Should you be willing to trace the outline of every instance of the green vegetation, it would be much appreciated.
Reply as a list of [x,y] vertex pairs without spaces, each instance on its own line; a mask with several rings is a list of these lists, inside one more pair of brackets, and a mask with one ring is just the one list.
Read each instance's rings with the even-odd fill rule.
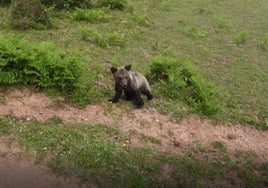
[[[64,124],[58,119],[52,119],[45,123],[17,120],[13,118],[0,119],[1,126],[0,129],[0,135],[7,134],[17,135],[20,143],[25,150],[32,153],[36,153],[38,163],[47,163],[56,173],[68,175],[75,175],[86,181],[94,182],[101,187],[178,187],[196,187],[208,185],[219,186],[230,181],[236,186],[243,184],[247,187],[255,186],[260,187],[264,187],[267,176],[267,164],[257,164],[256,158],[252,153],[242,152],[237,152],[236,157],[232,157],[227,154],[225,149],[222,149],[223,144],[219,142],[215,142],[212,147],[205,148],[199,145],[186,151],[185,154],[179,155],[168,154],[157,151],[153,147],[149,148],[145,147],[136,148],[131,146],[128,136],[110,127],[96,124]],[[145,137],[141,135],[141,140],[145,139],[158,145],[159,141],[152,137]],[[165,168],[169,167],[169,173],[164,175],[169,179],[164,179],[160,178],[162,174],[166,173]]]
[[189,105],[191,110],[194,112],[205,115],[212,115],[218,112],[218,106],[215,101],[214,103],[212,98],[216,91],[208,81],[204,81],[201,77],[197,72],[191,63],[182,61],[167,57],[159,57],[155,57],[150,65],[150,73],[149,77],[153,80],[161,83],[156,87],[159,94],[168,99],[174,101],[182,101]]
[[44,42],[36,45],[26,43],[27,42],[12,35],[8,35],[0,38],[0,57],[1,61],[0,68],[1,72],[0,81],[1,84],[25,84],[23,85],[31,84],[35,85],[41,88],[53,88],[58,89],[61,91],[71,91],[77,88],[81,85],[81,77],[85,75],[86,67],[85,63],[80,54],[74,53],[70,53],[69,55],[65,55],[63,52],[56,48],[53,44]]
[[[89,93],[91,96],[98,91],[93,91],[96,74],[92,70],[90,76],[87,72],[87,66],[82,54],[76,51],[66,53],[59,49],[53,44],[48,42],[44,42],[37,44],[29,44],[24,40],[13,35],[6,35],[4,36],[0,36],[0,83],[2,86],[19,85],[31,85],[38,88],[53,91],[65,96],[77,103],[83,105],[87,99],[86,98]],[[81,96],[84,101],[79,101]],[[91,90],[87,88],[91,86]]]
[[120,47],[124,46],[125,42],[124,35],[116,32],[107,33],[104,35],[100,34],[97,30],[89,28],[82,27],[81,29],[80,27],[82,38],[83,40],[91,42],[99,46],[100,47],[105,47],[109,48],[111,46],[116,46]]
[[46,8],[41,4],[40,0],[13,0],[11,6],[11,10],[10,23],[12,27],[19,29],[40,28],[47,28],[51,27],[51,24],[49,16]]
[[[162,64],[165,64],[165,58],[169,61],[174,61],[185,66],[184,71],[171,71],[169,80],[152,81],[152,90],[156,97],[154,102],[147,104],[153,107],[179,118],[194,113],[222,121],[247,124],[258,128],[267,129],[268,80],[267,71],[267,63],[268,43],[265,25],[265,19],[267,3],[262,1],[251,2],[246,8],[241,0],[229,2],[214,1],[204,2],[190,2],[182,1],[178,7],[175,1],[151,1],[128,2],[120,1],[124,6],[129,7],[123,11],[119,11],[99,8],[118,1],[97,1],[92,4],[91,9],[74,9],[70,12],[53,10],[49,14],[49,19],[53,25],[52,29],[40,31],[36,30],[18,31],[10,29],[7,11],[12,11],[11,7],[0,7],[2,33],[8,32],[18,36],[30,43],[41,43],[45,40],[55,44],[59,48],[67,52],[79,50],[90,68],[89,78],[80,83],[85,88],[90,88],[90,94],[81,91],[79,95],[74,95],[72,100],[84,105],[96,101],[95,95],[99,94],[98,101],[105,102],[112,94],[111,74],[108,70],[110,65],[101,63],[108,61],[115,62],[120,65],[132,62],[134,70],[150,75],[152,66],[162,59]],[[191,73],[192,86],[188,87],[182,79],[183,75]]]
[[[213,0],[188,1],[184,0],[144,0],[134,1],[102,0],[96,1],[84,0],[78,1],[68,0],[42,0],[43,5],[37,0],[19,0],[11,1],[0,1],[0,87],[19,85],[35,87],[52,95],[60,95],[67,97],[65,101],[81,106],[93,103],[107,103],[113,92],[112,76],[109,70],[111,64],[122,65],[132,63],[134,70],[149,76],[155,98],[144,105],[148,108],[155,108],[176,118],[194,114],[221,121],[244,124],[261,129],[268,129],[268,36],[267,32],[268,2],[264,0],[235,0],[231,1]],[[104,125],[86,124],[62,124],[61,120],[56,118],[46,123],[16,121],[10,118],[0,120],[0,134],[13,134],[18,136],[20,142],[25,149],[36,151],[38,159],[42,162],[48,157],[49,164],[56,172],[70,174],[92,181],[101,186],[118,187],[167,187],[172,185],[158,178],[165,166],[169,166],[171,179],[183,187],[195,187],[210,184],[240,182],[247,187],[267,187],[268,169],[267,164],[258,164],[252,153],[239,153],[234,157],[227,154],[228,147],[222,142],[212,142],[212,151],[208,148],[193,148],[179,156],[159,152],[155,147],[161,147],[161,139],[141,135],[139,138],[153,145],[151,149],[145,148],[132,148],[128,143],[128,137],[119,132]],[[131,110],[128,102],[120,101],[119,106]]]
[[93,4],[92,0],[41,0],[42,4],[46,5],[47,6],[54,6],[58,9],[72,9],[76,7],[85,8],[91,7]]
[[103,10],[85,9],[87,10],[83,9],[77,8],[73,13],[71,17],[75,20],[78,21],[85,21],[93,23],[101,22],[106,21],[108,21],[109,17]]
[[[35,1],[43,4],[47,6],[53,6],[57,8],[58,9],[66,9],[68,10],[76,8],[81,8],[100,7],[107,7],[111,9],[122,10],[123,10],[128,7],[128,0],[37,0]],[[0,2],[0,6],[4,6],[9,5],[13,2],[10,0],[1,0]],[[16,0],[14,1],[21,2],[25,0],[23,0]]]
[[98,0],[96,4],[99,6],[104,7],[109,7],[111,9],[124,10],[128,5],[128,0]]

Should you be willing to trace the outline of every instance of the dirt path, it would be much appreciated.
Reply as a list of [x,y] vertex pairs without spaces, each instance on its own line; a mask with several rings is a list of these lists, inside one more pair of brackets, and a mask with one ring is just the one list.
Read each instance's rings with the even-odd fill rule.
[[141,135],[152,136],[161,140],[162,143],[160,149],[167,152],[178,153],[198,142],[208,146],[215,141],[219,141],[224,142],[227,146],[229,153],[233,153],[239,150],[246,151],[251,150],[255,152],[261,162],[268,162],[268,132],[261,131],[240,125],[214,125],[208,120],[201,121],[200,119],[193,118],[185,119],[178,123],[174,122],[170,117],[163,115],[152,109],[148,109],[134,110],[129,113],[125,113],[116,105],[109,104],[95,105],[89,105],[84,109],[80,109],[68,106],[64,106],[56,105],[52,100],[40,93],[32,93],[26,89],[22,91],[12,90],[5,91],[2,95],[4,103],[0,105],[0,116],[12,115],[17,117],[29,119],[35,118],[40,121],[45,121],[56,116],[67,122],[92,122],[115,126],[130,135],[131,144],[136,146],[148,144],[139,139],[137,135]]

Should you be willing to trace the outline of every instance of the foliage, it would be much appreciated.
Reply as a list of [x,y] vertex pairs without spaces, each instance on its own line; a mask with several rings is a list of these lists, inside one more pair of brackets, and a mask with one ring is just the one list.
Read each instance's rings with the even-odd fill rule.
[[204,81],[201,76],[197,72],[194,66],[190,63],[168,57],[156,56],[153,61],[150,65],[150,74],[149,76],[152,80],[160,82],[159,89],[160,93],[165,97],[174,100],[182,100],[187,103],[191,107],[194,112],[206,115],[212,115],[218,112],[219,108],[215,101],[213,101],[213,95],[215,94],[215,90],[211,83]]
[[97,6],[106,7],[110,7],[108,8],[113,9],[124,10],[128,5],[128,1],[126,0],[98,0],[97,2]]
[[72,14],[72,19],[79,21],[86,21],[92,23],[102,22],[106,21],[110,18],[103,10],[85,9],[76,8],[76,9]]
[[108,7],[111,9],[115,9],[122,10],[126,8],[128,4],[128,1],[126,0],[95,0],[97,1],[91,0],[41,0],[43,4],[50,6],[54,5],[56,8],[60,9],[64,9],[83,8],[89,8],[94,6],[101,7]]
[[[55,9],[67,9],[82,8],[101,7],[107,7],[111,9],[124,10],[128,5],[128,0],[37,0],[39,1],[43,4],[47,6],[53,6],[57,8]],[[5,6],[10,4],[13,2],[10,0],[0,0],[0,6]],[[13,1],[18,1],[16,0],[15,0]],[[33,1],[31,0],[30,0],[28,1]],[[29,4],[28,4],[29,6],[31,5]],[[26,1],[28,0],[24,0]]]
[[11,12],[11,16],[10,20],[11,24],[14,28],[22,29],[37,28],[44,28],[51,27],[51,22],[46,8],[42,5],[40,0],[13,0],[12,3]]
[[0,0],[0,6],[5,6],[10,4],[11,2],[11,0]]
[[82,55],[78,52],[74,52],[67,54],[62,51],[52,44],[47,42],[45,42],[38,44],[30,44],[23,40],[11,35],[6,36],[0,36],[0,83],[9,85],[13,84],[34,85],[40,88],[54,88],[62,92],[67,92],[74,91],[82,87],[81,82],[80,82],[86,71],[86,65]]
[[41,0],[43,4],[47,5],[48,6],[54,6],[58,9],[69,9],[77,7],[82,8],[87,8],[92,6],[92,0]]

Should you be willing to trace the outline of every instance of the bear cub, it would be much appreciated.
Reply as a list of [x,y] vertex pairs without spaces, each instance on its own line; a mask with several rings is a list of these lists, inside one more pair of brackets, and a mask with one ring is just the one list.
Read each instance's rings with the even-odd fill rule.
[[144,102],[141,95],[143,94],[146,95],[148,100],[149,100],[153,99],[153,95],[151,94],[151,90],[148,82],[146,78],[140,73],[130,71],[131,67],[131,64],[130,64],[123,67],[115,68],[116,67],[111,67],[111,71],[113,75],[115,82],[115,93],[114,97],[110,100],[114,103],[117,103],[121,97],[121,96],[124,90],[126,100],[133,101],[137,108],[141,108],[144,104]]

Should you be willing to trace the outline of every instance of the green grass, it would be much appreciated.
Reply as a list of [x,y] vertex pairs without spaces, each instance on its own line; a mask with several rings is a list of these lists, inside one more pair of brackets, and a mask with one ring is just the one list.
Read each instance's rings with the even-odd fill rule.
[[[132,63],[134,70],[147,74],[149,73],[149,66],[158,55],[179,59],[183,59],[193,64],[204,78],[215,85],[219,93],[216,98],[222,113],[208,117],[223,121],[247,124],[258,128],[267,129],[268,110],[268,78],[267,69],[268,39],[266,21],[268,3],[264,1],[248,1],[246,7],[244,1],[238,0],[225,2],[221,1],[161,1],[157,2],[153,0],[145,1],[129,2],[130,8],[123,11],[109,10],[74,10],[73,15],[76,15],[78,20],[87,19],[87,15],[94,15],[89,17],[94,21],[75,21],[64,11],[51,13],[53,29],[47,30],[38,30],[18,31],[10,29],[8,20],[7,7],[0,8],[1,33],[13,33],[35,43],[46,41],[52,42],[65,51],[78,50],[84,54],[90,67],[97,70],[96,82],[103,86],[96,89],[100,95],[97,102],[106,102],[113,92],[113,84],[109,70],[110,65],[102,63],[107,60],[123,65]],[[169,113],[176,117],[182,117],[193,112],[184,106],[181,101],[170,101],[161,97],[162,93],[157,90],[158,85],[152,85],[152,89],[156,97],[155,101],[145,105],[157,108],[163,112]],[[85,104],[90,100],[90,95],[86,96],[87,100],[83,102],[82,93],[79,97],[80,103]],[[101,22],[104,17],[106,22]]]
[[[253,186],[264,186],[267,175],[267,165],[258,163],[255,155],[251,152],[238,152],[233,156],[228,155],[226,146],[222,143],[218,142],[212,143],[212,147],[204,147],[199,143],[195,146],[186,150],[184,154],[177,155],[160,152],[156,148],[159,143],[158,139],[142,135],[137,135],[141,140],[145,139],[153,143],[158,144],[154,147],[134,147],[130,144],[128,136],[117,130],[109,126],[94,124],[64,124],[59,118],[54,118],[44,123],[33,121],[24,121],[9,117],[0,119],[0,135],[12,135],[17,137],[17,140],[25,151],[35,154],[37,162],[48,165],[54,172],[63,175],[72,175],[95,184],[101,187],[176,187],[176,185],[183,187],[196,187],[204,185],[206,182],[215,186],[223,182],[228,184],[231,180],[234,184],[240,185],[240,182],[247,187]],[[167,173],[163,170],[165,166],[169,166],[169,178],[173,181],[168,181],[162,178],[162,174]],[[230,181],[228,174],[235,174]]]

